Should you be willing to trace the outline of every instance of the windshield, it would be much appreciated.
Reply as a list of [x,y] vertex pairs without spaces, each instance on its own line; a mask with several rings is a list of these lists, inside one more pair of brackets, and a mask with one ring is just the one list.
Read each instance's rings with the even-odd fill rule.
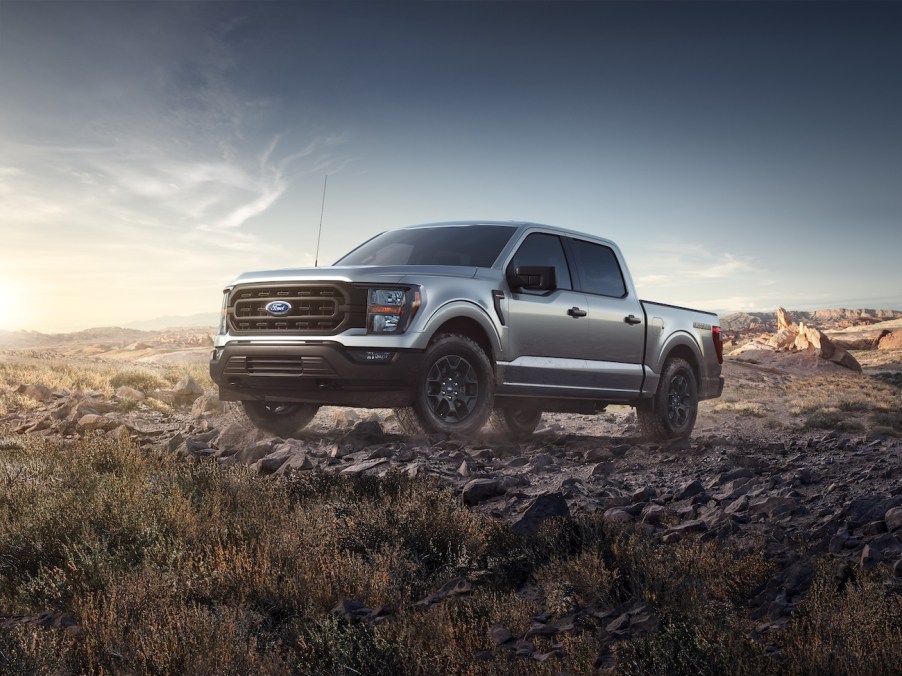
[[505,225],[462,225],[428,227],[396,230],[383,233],[366,242],[337,261],[334,265],[430,265],[480,267],[491,267],[517,228]]

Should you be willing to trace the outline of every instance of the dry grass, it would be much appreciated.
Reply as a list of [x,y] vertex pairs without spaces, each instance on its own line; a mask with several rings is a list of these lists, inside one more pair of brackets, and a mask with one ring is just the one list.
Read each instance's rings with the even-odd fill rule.
[[783,638],[783,643],[789,667],[786,671],[792,674],[814,673],[835,674],[898,674],[901,662],[900,649],[902,645],[902,594],[888,586],[879,574],[859,574],[840,587],[829,566],[822,566],[807,597]]
[[737,402],[727,401],[719,401],[711,406],[710,410],[721,413],[730,412],[745,416],[760,418],[766,417],[770,410],[760,402],[750,401],[741,401]]
[[[248,469],[153,456],[110,438],[88,437],[72,446],[0,433],[0,615],[31,615],[50,610],[71,612],[84,628],[80,636],[22,625],[0,630],[0,673],[526,674],[595,673],[598,654],[610,651],[618,657],[618,674],[811,673],[890,673],[902,660],[899,595],[888,592],[884,569],[839,588],[824,572],[784,634],[780,661],[766,656],[747,615],[748,602],[775,571],[759,553],[690,538],[668,546],[588,517],[549,525],[525,541],[495,519],[463,508],[457,495],[440,483],[393,474],[382,480],[306,472],[281,481],[258,476]],[[710,405],[714,415],[775,420],[791,398],[795,426],[902,434],[899,385],[896,381],[833,373],[791,382],[786,391],[761,388],[752,399],[744,389]],[[187,374],[209,387],[206,365],[159,368],[98,364],[0,363],[0,388],[10,390],[23,382],[56,389],[111,392],[121,384],[142,389],[169,388]],[[519,658],[493,645],[488,628],[500,623],[522,636],[540,611],[558,619],[583,608],[610,612],[639,603],[648,603],[660,621],[655,631],[611,643],[603,629],[608,620],[581,614],[578,630],[555,637],[565,656],[542,662]],[[329,612],[345,598],[392,610],[385,623],[352,625]],[[474,581],[474,593],[420,610],[414,603],[456,576]],[[8,390],[0,394],[0,414],[40,404]],[[496,650],[493,662],[473,662],[475,652]],[[538,652],[552,650],[552,638],[534,637]],[[518,594],[526,586],[536,595]]]
[[[0,416],[16,411],[38,408],[42,403],[16,393],[15,388],[22,384],[42,385],[56,391],[95,391],[111,397],[116,388],[124,385],[149,393],[156,389],[168,390],[186,376],[191,376],[205,389],[213,386],[206,363],[194,363],[175,366],[170,365],[160,368],[90,362],[43,361],[35,359],[18,359],[14,360],[0,360]],[[172,408],[158,400],[148,399],[145,404],[163,412],[171,412]],[[119,410],[124,413],[131,410],[127,403]]]
[[[281,481],[256,475],[248,469],[145,455],[135,447],[94,436],[65,448],[31,438],[0,436],[0,611],[30,616],[47,610],[71,612],[83,626],[82,636],[24,625],[0,631],[0,672],[7,673],[523,674],[592,673],[600,650],[614,651],[622,673],[809,673],[819,670],[831,653],[853,645],[853,655],[873,651],[868,665],[900,663],[897,601],[880,596],[878,580],[847,589],[838,597],[822,589],[787,633],[786,663],[772,662],[753,639],[745,605],[774,570],[758,553],[691,539],[667,546],[590,518],[548,525],[530,539],[520,539],[499,521],[464,508],[447,486],[391,473],[383,480],[306,472]],[[521,636],[539,611],[560,617],[586,607],[603,612],[638,603],[647,603],[660,620],[657,630],[609,645],[602,642],[604,621],[583,614],[579,630],[556,637],[566,656],[541,663],[497,649],[494,662],[473,662],[475,652],[495,649],[488,628],[501,623]],[[350,624],[328,612],[345,597],[392,610],[388,620],[376,625]],[[414,603],[456,576],[474,580],[474,593],[419,610]],[[533,638],[539,652],[552,649],[551,637]],[[516,593],[524,584],[539,591],[534,601]],[[874,609],[876,620],[867,619],[866,608]]]
[[902,434],[902,417],[898,413],[902,407],[902,388],[890,381],[880,378],[840,374],[830,374],[792,382],[787,385],[787,393],[791,400],[790,413],[802,419],[800,423],[801,429],[827,429],[850,432],[873,432],[880,428],[893,434]]

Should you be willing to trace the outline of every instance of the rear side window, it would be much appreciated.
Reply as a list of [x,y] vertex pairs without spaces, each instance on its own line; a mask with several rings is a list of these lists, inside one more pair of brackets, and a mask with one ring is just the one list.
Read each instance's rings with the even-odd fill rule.
[[620,298],[626,296],[626,288],[619,264],[613,250],[605,246],[581,240],[572,239],[571,244],[573,253],[575,257],[581,283],[581,291],[594,294]]
[[570,274],[562,244],[558,236],[541,233],[534,233],[527,236],[517,251],[508,267],[508,271],[514,271],[517,267],[534,266],[554,267],[557,289],[572,289]]

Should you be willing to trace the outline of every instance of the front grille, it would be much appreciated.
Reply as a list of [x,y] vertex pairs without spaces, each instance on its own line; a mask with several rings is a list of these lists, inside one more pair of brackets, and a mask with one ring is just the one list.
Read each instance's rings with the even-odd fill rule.
[[[228,314],[230,333],[238,335],[269,334],[320,335],[333,335],[350,328],[365,326],[366,301],[366,290],[339,283],[313,284],[297,283],[295,284],[237,286],[231,293]],[[275,301],[283,301],[291,305],[291,309],[283,314],[275,315],[266,310],[266,306]]]
[[234,356],[229,359],[224,371],[224,376],[271,376],[286,377],[309,376],[335,376],[335,371],[325,358],[317,356],[268,356]]

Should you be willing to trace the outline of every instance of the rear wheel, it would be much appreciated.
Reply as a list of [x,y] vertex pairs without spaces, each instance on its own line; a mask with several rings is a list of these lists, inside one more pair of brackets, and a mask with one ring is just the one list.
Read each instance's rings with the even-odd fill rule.
[[655,395],[649,400],[644,400],[635,406],[640,430],[644,436],[657,440],[688,438],[695,424],[698,408],[697,380],[691,365],[683,358],[670,358],[665,364]]
[[423,369],[419,376],[415,398],[412,409],[420,427],[428,433],[439,432],[465,435],[475,433],[483,427],[491,413],[494,400],[494,374],[488,358],[478,344],[465,336],[450,334],[438,338],[426,350]]
[[304,429],[315,416],[320,406],[316,404],[301,403],[265,402],[253,400],[247,400],[241,402],[244,415],[254,426],[271,434],[285,438],[289,438]]
[[522,440],[531,436],[542,420],[542,410],[527,407],[523,408],[504,407],[493,410],[489,421],[490,427],[495,431],[509,436],[518,440]]

